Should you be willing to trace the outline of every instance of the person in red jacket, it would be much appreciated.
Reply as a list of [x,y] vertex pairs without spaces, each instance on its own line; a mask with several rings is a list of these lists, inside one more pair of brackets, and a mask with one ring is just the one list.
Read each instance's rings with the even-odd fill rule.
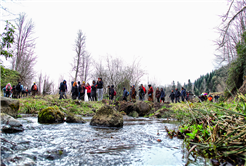
[[89,83],[87,83],[85,87],[87,90],[87,94],[89,102],[91,99],[91,87]]
[[146,90],[144,86],[143,85],[142,83],[141,85],[144,93],[142,95],[142,100],[144,101],[145,96],[146,92]]
[[153,89],[151,85],[148,85],[149,89],[148,90],[148,101],[152,101],[153,103]]

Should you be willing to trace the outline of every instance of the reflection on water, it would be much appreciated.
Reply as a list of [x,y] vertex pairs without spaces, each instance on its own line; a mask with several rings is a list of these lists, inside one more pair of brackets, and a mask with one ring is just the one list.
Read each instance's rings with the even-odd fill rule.
[[[92,165],[185,165],[187,160],[182,157],[185,155],[182,146],[182,141],[176,138],[170,139],[164,129],[164,125],[171,129],[177,128],[177,124],[163,123],[163,120],[158,120],[143,118],[124,118],[124,128],[103,128],[93,127],[89,125],[90,118],[85,118],[88,122],[84,124],[73,124],[69,123],[57,124],[41,124],[37,123],[37,118],[33,117],[19,119],[24,125],[25,131],[21,133],[9,134],[1,134],[1,137],[9,141],[9,142],[1,141],[1,161],[7,165],[85,165],[83,164]],[[194,165],[203,164],[204,159],[200,158]],[[156,135],[158,130],[159,130],[160,135]],[[161,139],[161,142],[157,142],[157,139]]]

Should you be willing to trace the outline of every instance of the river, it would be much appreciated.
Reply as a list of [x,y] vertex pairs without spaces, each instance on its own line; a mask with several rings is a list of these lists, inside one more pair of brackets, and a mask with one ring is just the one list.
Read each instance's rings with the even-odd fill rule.
[[[182,148],[182,144],[183,140],[176,138],[170,139],[164,129],[166,125],[169,129],[173,129],[177,128],[177,124],[165,123],[164,119],[134,118],[126,117],[125,116],[123,128],[103,128],[93,127],[89,125],[91,117],[85,118],[87,122],[84,124],[69,123],[53,124],[39,124],[36,117],[24,117],[17,119],[21,121],[24,127],[24,132],[9,134],[1,133],[1,138],[4,138],[1,142],[1,158],[2,164],[9,165],[94,165],[178,165],[185,165],[187,161],[187,151]],[[190,165],[211,165],[210,162],[199,156],[196,160],[190,156]],[[158,143],[157,138],[162,141]],[[159,135],[156,134],[159,130]]]

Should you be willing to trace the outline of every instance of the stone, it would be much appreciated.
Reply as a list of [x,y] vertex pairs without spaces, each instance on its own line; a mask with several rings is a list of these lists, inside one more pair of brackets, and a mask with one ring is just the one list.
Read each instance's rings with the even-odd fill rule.
[[17,117],[20,104],[19,100],[8,98],[4,97],[1,97],[1,113],[5,113],[15,118]]
[[64,122],[64,118],[65,116],[63,112],[61,112],[57,106],[53,106],[55,107],[48,107],[42,110],[38,113],[38,122],[41,123],[60,123]]
[[1,113],[1,131],[7,133],[21,132],[25,130],[24,129],[21,123],[21,122],[14,118],[9,115],[5,114],[6,113]]
[[107,105],[101,107],[93,117],[91,120],[90,125],[95,126],[113,127],[123,127],[123,115],[121,114],[112,107]]
[[137,112],[139,116],[143,116],[147,115],[152,108],[152,102],[137,101],[136,103],[131,102],[127,102],[123,101],[119,104],[119,112],[124,112],[128,115],[132,112]]
[[85,123],[86,121],[81,117],[75,115],[71,113],[69,113],[66,118],[66,122],[69,123]]

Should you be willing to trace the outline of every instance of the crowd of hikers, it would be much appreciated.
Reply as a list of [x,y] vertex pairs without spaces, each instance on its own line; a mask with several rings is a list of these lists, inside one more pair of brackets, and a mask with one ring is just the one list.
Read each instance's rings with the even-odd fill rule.
[[[77,99],[85,101],[101,101],[103,98],[103,83],[102,78],[98,78],[98,80],[93,80],[91,85],[88,83],[78,81],[79,82],[71,82],[72,86],[71,92],[72,94],[72,99]],[[162,87],[159,91],[158,86],[155,91],[150,84],[148,86],[148,91],[142,84],[138,87],[138,91],[134,84],[130,88],[130,92],[127,91],[126,88],[123,88],[123,100],[128,101],[128,95],[130,101],[135,100],[137,95],[139,98],[139,100],[144,101],[146,96],[147,96],[146,100],[154,102],[154,94],[157,102],[165,102],[166,94]],[[4,93],[4,97],[20,98],[31,94],[34,96],[38,94],[38,88],[35,82],[33,84],[30,90],[26,87],[23,87],[19,81],[18,84],[13,86],[9,83],[2,89]],[[177,87],[174,92],[174,90],[172,90],[169,96],[171,102],[176,103],[180,102],[180,97],[183,102],[185,101],[189,101],[190,96],[190,92],[186,92],[186,90],[183,86],[180,91]],[[60,95],[59,99],[67,99],[67,83],[65,79],[64,81],[60,83],[59,90]],[[208,100],[212,102],[214,98],[216,103],[220,97],[216,94],[213,99],[212,95],[207,96],[206,93],[204,93],[199,96],[201,102]],[[108,99],[113,100],[116,95],[116,92],[113,85],[108,85]]]
[[17,85],[10,86],[12,85],[9,82],[2,90],[4,94],[4,97],[17,98],[19,98],[24,97],[31,94],[34,96],[38,93],[38,88],[36,84],[35,85],[35,81],[33,84],[31,88],[32,89],[28,89],[28,88],[23,86],[20,81],[19,83],[18,81]]

